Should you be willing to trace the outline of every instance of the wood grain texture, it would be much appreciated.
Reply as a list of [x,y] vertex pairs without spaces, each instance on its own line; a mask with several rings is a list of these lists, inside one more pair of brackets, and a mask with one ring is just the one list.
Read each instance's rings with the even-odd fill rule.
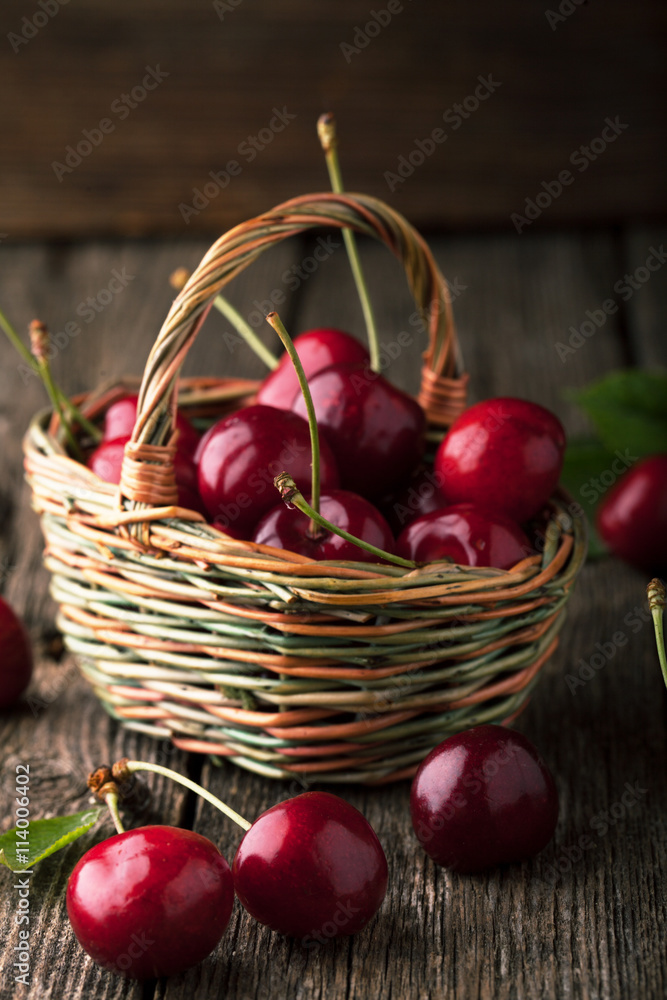
[[[645,578],[619,563],[609,560],[585,567],[572,599],[561,645],[517,726],[537,743],[556,775],[562,811],[554,840],[536,859],[473,878],[438,870],[416,845],[409,823],[407,781],[386,789],[333,788],[360,809],[374,825],[387,852],[390,874],[388,898],[369,928],[355,937],[306,948],[259,927],[236,903],[229,930],[212,956],[183,976],[138,987],[100,971],[79,950],[65,918],[63,894],[68,871],[101,830],[39,866],[31,881],[32,985],[21,994],[29,998],[89,997],[176,1000],[222,995],[231,1000],[413,998],[508,1000],[639,997],[656,1000],[667,993],[665,930],[667,923],[667,703],[645,607]],[[507,392],[528,396],[555,408],[572,434],[586,425],[563,397],[564,386],[580,385],[632,357],[667,364],[665,339],[654,335],[666,301],[659,273],[596,334],[562,362],[555,348],[607,295],[647,241],[666,240],[665,232],[656,228],[615,236],[609,232],[437,239],[432,246],[445,275],[462,289],[454,304],[474,398]],[[31,704],[0,719],[4,830],[12,821],[11,781],[16,761],[27,760],[36,776],[31,812],[36,819],[62,806],[73,812],[87,801],[83,778],[93,764],[130,753],[201,773],[205,785],[251,819],[302,786],[272,783],[227,765],[216,767],[119,728],[105,715],[66,657],[55,663],[47,576],[40,566],[41,538],[21,482],[19,437],[32,410],[43,404],[35,379],[23,385],[9,347],[0,340],[0,491],[6,591],[28,620],[40,653]],[[0,254],[0,300],[20,325],[39,313],[60,330],[85,298],[106,286],[112,267],[125,267],[137,277],[53,362],[58,378],[71,392],[128,369],[138,371],[172,296],[165,279],[176,264],[194,265],[205,244],[87,244],[72,249],[4,248]],[[336,250],[283,306],[295,333],[314,323],[341,324],[363,334],[342,250]],[[241,834],[209,806],[150,776],[152,812],[135,817],[189,825],[213,839],[230,861]],[[363,252],[385,343],[407,328],[413,305],[387,251],[364,245]],[[284,271],[308,258],[313,246],[296,241],[267,256],[240,279],[234,300],[247,316],[275,289],[285,290]],[[229,350],[222,338],[223,323],[212,316],[194,350],[197,370],[260,374],[254,359]],[[0,926],[6,946],[0,961],[0,999],[18,996],[11,972],[14,903],[9,872],[0,873]],[[387,369],[391,378],[414,387],[421,348],[415,326],[415,340]],[[598,664],[603,663],[584,684],[575,683],[582,665]]]
[[[559,4],[527,6],[522,2],[431,4],[392,0],[393,16],[385,3],[373,7],[351,0],[323,5],[297,0],[277,4],[264,0],[147,4],[85,0],[63,6],[50,18],[18,0],[5,0],[0,15],[0,89],[7,97],[0,108],[0,231],[11,237],[216,232],[298,193],[328,187],[314,125],[319,114],[332,109],[339,118],[344,171],[348,186],[387,198],[419,225],[469,228],[489,224],[513,233],[510,216],[539,194],[544,212],[532,229],[556,222],[625,220],[667,211],[663,179],[665,98],[664,5],[649,1],[569,4],[570,16],[557,20]],[[600,136],[608,116],[628,126],[606,148],[572,164],[569,157]],[[195,206],[192,199],[234,160],[239,169]],[[575,179],[544,208],[545,188],[568,168]],[[140,91],[148,68],[168,74],[153,90]],[[476,103],[479,79],[490,80],[491,95]],[[84,142],[79,164],[74,152],[67,164],[68,149]],[[430,139],[435,128],[443,130],[438,145]],[[275,121],[275,108],[293,117]],[[30,26],[35,12],[42,27]]]

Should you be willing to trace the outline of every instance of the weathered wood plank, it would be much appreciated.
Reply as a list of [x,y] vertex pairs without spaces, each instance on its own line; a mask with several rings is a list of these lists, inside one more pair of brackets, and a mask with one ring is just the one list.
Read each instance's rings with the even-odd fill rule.
[[[134,4],[81,0],[49,18],[17,0],[3,3],[0,90],[9,96],[0,109],[0,134],[12,138],[4,144],[0,199],[3,209],[2,230],[11,237],[216,232],[305,190],[319,190],[328,185],[314,131],[318,114],[333,109],[339,117],[346,178],[352,188],[389,198],[414,221],[434,227],[496,225],[514,231],[509,217],[537,198],[542,222],[621,220],[663,212],[667,206],[661,168],[664,157],[664,7],[651,2],[572,5],[565,17],[557,5],[528,9],[519,1],[458,6],[398,3],[373,10],[348,0],[324,8],[298,0],[287,2],[161,4],[158,10]],[[626,128],[605,144],[606,118],[617,118]],[[165,77],[142,86],[149,67]],[[558,175],[568,169],[571,181],[559,190]]]

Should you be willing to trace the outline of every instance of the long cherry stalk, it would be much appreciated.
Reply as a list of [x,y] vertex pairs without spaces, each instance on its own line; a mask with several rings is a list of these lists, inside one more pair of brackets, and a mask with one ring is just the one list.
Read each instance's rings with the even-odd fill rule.
[[[374,315],[359,256],[355,235],[351,229],[343,229],[343,236],[350,266],[357,290],[366,326],[369,345],[371,369],[377,373],[380,369],[380,355],[378,334]],[[333,113],[329,112],[320,116],[317,123],[318,136],[324,153],[332,189],[335,193],[342,194],[344,189],[337,148],[337,140],[335,119]]]

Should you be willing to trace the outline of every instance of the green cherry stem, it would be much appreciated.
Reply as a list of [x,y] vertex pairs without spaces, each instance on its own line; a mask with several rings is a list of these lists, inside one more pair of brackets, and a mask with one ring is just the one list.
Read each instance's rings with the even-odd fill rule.
[[[354,232],[349,229],[343,229],[343,236],[350,265],[360,301],[368,336],[371,369],[377,373],[380,369],[380,356],[377,329],[368,291],[362,269]],[[344,189],[337,149],[336,125],[334,115],[330,112],[320,116],[317,123],[318,136],[324,153],[332,190],[341,195]]]
[[251,827],[250,823],[214,795],[196,783],[172,770],[161,765],[125,759],[115,764],[112,770],[115,779],[121,781],[129,775],[142,771],[150,771],[167,777],[180,784],[199,795],[222,812],[246,831]]
[[30,325],[31,350],[44,385],[50,400],[59,417],[60,423],[71,451],[77,460],[83,461],[83,455],[68,420],[65,415],[61,395],[54,384],[51,374],[47,355],[49,343],[49,334],[45,324],[38,320],[33,320]]
[[649,606],[652,614],[655,632],[659,660],[665,685],[667,686],[667,656],[665,650],[663,623],[663,612],[667,602],[667,596],[665,586],[660,579],[655,578],[648,584],[647,591]]
[[278,490],[283,501],[289,506],[295,507],[316,522],[320,527],[338,535],[378,557],[378,559],[385,560],[409,569],[416,569],[416,564],[403,558],[387,552],[349,533],[343,529],[334,525],[311,507],[300,492],[291,476],[284,472],[274,478],[274,484]]
[[[311,504],[314,511],[319,515],[320,499],[320,457],[319,438],[315,410],[304,369],[293,342],[279,316],[276,312],[270,312],[266,318],[281,340],[294,366],[306,406],[310,436],[312,457],[311,470]],[[308,532],[313,539],[321,533],[319,522],[312,517]]]
[[101,794],[110,813],[117,833],[122,834],[125,830],[119,812],[118,804],[119,798],[117,791],[111,788],[107,791],[102,788]]
[[[263,343],[245,319],[228,300],[221,295],[217,295],[213,303],[215,307],[231,324],[254,352],[267,366],[271,371],[278,367],[279,360]],[[179,268],[171,274],[170,281],[173,288],[182,289],[191,275],[185,268]]]
[[[0,326],[9,340],[28,366],[44,381],[44,372],[38,361],[23,343],[17,332],[0,309]],[[51,386],[61,406],[67,409],[71,419],[80,425],[94,440],[99,441],[102,436],[100,429],[90,422],[56,385],[51,378]],[[45,385],[50,396],[49,388]]]

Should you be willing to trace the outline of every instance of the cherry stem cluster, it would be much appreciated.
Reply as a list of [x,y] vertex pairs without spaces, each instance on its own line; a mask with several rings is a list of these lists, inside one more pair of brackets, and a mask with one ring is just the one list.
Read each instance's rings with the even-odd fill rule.
[[[371,369],[377,373],[380,369],[380,356],[377,329],[368,291],[362,269],[354,232],[349,229],[343,229],[343,236],[350,265],[360,301],[368,336]],[[336,124],[333,114],[329,112],[320,116],[317,125],[318,135],[324,153],[332,190],[341,195],[344,189],[337,148]]]
[[667,604],[667,595],[665,586],[659,578],[651,581],[647,588],[648,600],[653,619],[659,660],[665,685],[667,686],[667,656],[665,650],[663,623],[663,615],[664,609]]
[[316,522],[319,526],[341,537],[376,556],[379,560],[385,560],[405,568],[412,569],[417,568],[415,563],[385,551],[349,533],[326,519],[307,502],[288,473],[283,472],[274,478],[274,483],[285,503],[296,508]]

